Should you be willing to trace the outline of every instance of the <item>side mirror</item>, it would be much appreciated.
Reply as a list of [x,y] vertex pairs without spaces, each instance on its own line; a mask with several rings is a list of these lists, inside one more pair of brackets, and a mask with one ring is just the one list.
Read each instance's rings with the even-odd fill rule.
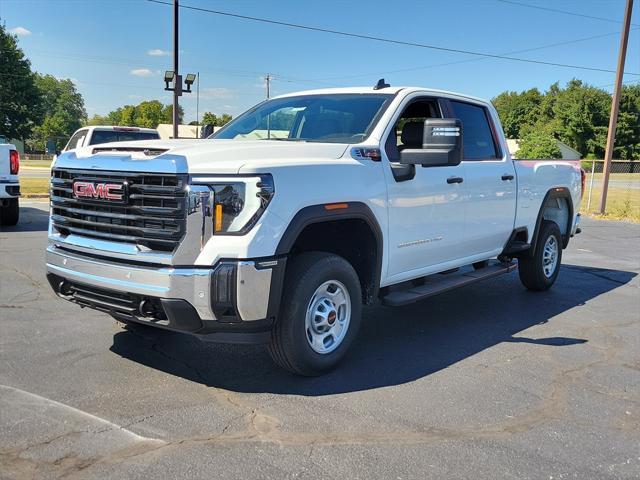
[[446,166],[454,166],[459,164],[462,159],[463,145],[463,135],[462,122],[458,119],[428,119],[424,122],[423,145],[423,149],[405,149],[400,152],[400,164],[419,164],[425,167]]

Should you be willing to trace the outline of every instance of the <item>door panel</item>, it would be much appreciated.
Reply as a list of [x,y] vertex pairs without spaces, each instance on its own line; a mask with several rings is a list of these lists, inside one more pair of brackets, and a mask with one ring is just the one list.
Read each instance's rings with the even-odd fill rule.
[[389,225],[389,276],[423,268],[464,257],[465,205],[467,196],[465,183],[446,183],[449,177],[465,177],[465,166],[461,164],[454,167],[433,167],[425,168],[417,165],[415,179],[397,183],[391,176],[388,191]]
[[513,231],[516,206],[516,187],[515,170],[513,164],[509,159],[503,161],[465,161],[466,176],[465,181],[469,198],[465,231],[465,248],[469,255],[477,254],[502,249]]

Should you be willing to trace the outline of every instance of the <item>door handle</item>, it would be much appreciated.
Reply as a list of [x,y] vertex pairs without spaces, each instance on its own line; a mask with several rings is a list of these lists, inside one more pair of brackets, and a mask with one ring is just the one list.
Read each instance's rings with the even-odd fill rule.
[[509,174],[504,174],[506,175],[502,175],[501,179],[504,181],[510,181],[514,179],[514,176]]
[[461,177],[451,177],[447,178],[447,184],[461,183],[463,182],[463,178]]

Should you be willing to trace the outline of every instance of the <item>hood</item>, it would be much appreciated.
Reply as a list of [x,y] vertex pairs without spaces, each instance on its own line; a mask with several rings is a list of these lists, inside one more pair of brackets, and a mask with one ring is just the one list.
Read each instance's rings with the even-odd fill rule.
[[201,139],[195,140],[177,139],[179,140],[146,140],[105,144],[95,146],[96,154],[90,153],[85,155],[71,151],[63,153],[56,161],[56,167],[166,173],[183,173],[200,174],[231,173],[259,171],[274,165],[297,164],[302,158],[305,163],[324,162],[341,158],[349,145],[330,143],[258,140],[254,141]]
[[243,172],[256,168],[266,168],[276,164],[280,165],[294,162],[298,162],[302,159],[306,162],[325,162],[330,159],[338,159],[343,155],[348,145],[343,144],[289,141],[281,141],[259,140],[252,141],[236,140],[209,140],[201,143],[175,149],[168,153],[177,156],[183,156],[187,159],[190,173],[238,173],[242,168]]

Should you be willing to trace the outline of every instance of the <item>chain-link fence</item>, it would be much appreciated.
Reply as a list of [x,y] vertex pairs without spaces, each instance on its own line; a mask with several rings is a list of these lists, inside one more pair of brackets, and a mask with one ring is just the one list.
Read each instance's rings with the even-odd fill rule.
[[[613,160],[611,165],[606,207],[606,213],[614,217],[640,221],[640,160],[633,161],[621,160]],[[602,194],[604,160],[584,160],[581,167],[586,171],[586,179],[585,192],[581,207],[582,213],[599,213]]]

